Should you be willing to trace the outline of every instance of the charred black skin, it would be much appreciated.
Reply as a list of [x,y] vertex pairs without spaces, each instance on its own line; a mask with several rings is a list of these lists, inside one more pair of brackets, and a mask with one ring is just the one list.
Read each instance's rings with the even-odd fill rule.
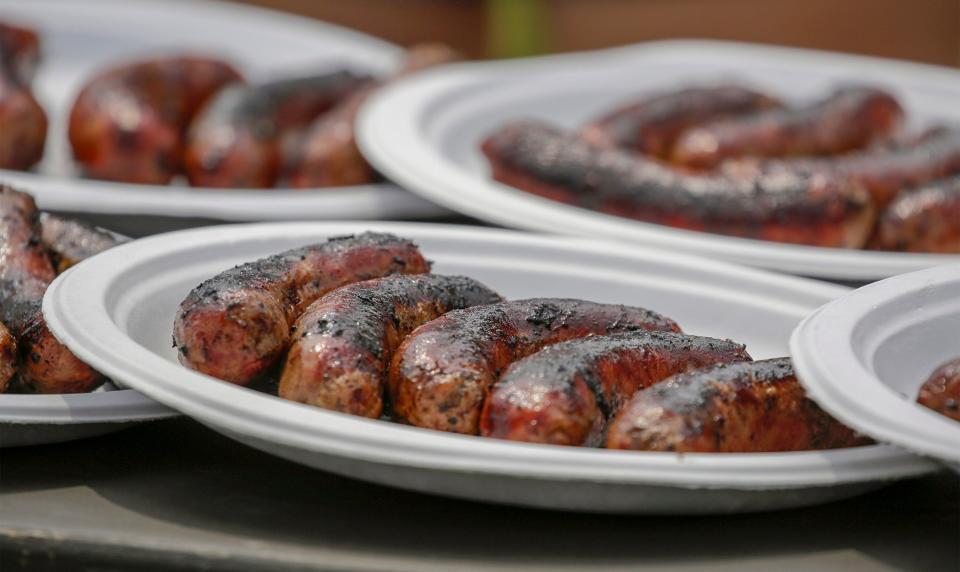
[[49,253],[52,262],[57,272],[61,273],[71,266],[79,262],[127,241],[105,230],[81,221],[65,218],[48,213],[41,213],[39,220],[42,230],[42,240]]
[[551,199],[617,215],[670,226],[747,237],[824,246],[861,247],[866,240],[876,212],[868,196],[861,188],[831,181],[784,172],[747,179],[719,176],[696,176],[683,173],[662,163],[620,150],[595,146],[560,131],[536,122],[518,122],[499,129],[484,143],[483,150],[493,166],[495,179]]
[[321,407],[378,419],[383,409],[383,395],[387,370],[394,352],[404,338],[415,328],[449,311],[503,301],[499,295],[474,279],[462,276],[426,275],[397,275],[351,284],[337,289],[310,305],[294,326],[292,336],[295,340],[288,354],[279,389],[279,396]]

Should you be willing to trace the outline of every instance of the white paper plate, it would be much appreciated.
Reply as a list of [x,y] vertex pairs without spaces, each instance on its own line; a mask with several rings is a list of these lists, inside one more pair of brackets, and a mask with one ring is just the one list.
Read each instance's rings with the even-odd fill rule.
[[879,486],[884,481],[928,472],[935,464],[888,446],[782,454],[724,455],[643,453],[522,444],[438,432],[346,415],[283,400],[210,378],[179,365],[170,343],[173,317],[179,303],[197,283],[233,265],[331,236],[377,228],[416,240],[439,272],[473,276],[509,297],[566,296],[647,306],[674,318],[690,333],[731,337],[746,343],[755,358],[786,355],[789,332],[801,318],[823,303],[848,291],[844,288],[655,251],[593,241],[543,237],[514,232],[449,226],[350,222],[302,224],[245,225],[190,230],[144,239],[106,252],[57,280],[50,288],[43,307],[50,327],[82,358],[114,378],[230,436],[264,451],[326,470],[387,485],[444,495],[523,505],[591,511],[626,512],[731,512],[803,505],[843,497]]
[[791,338],[791,353],[805,386],[823,407],[851,426],[878,439],[900,445],[912,451],[942,459],[960,471],[960,424],[915,403],[920,387],[937,367],[960,356],[960,265],[948,265],[891,278],[862,288],[827,305],[800,324]]
[[35,174],[0,170],[0,179],[30,189],[43,209],[62,211],[200,218],[235,221],[346,218],[431,217],[446,211],[389,183],[327,189],[297,190],[242,190],[200,189],[183,186],[132,185],[77,178],[66,133],[69,111],[77,93],[91,76],[104,67],[138,57],[195,50],[228,58],[253,80],[316,72],[343,64],[379,75],[392,69],[401,55],[399,48],[375,38],[316,21],[237,4],[205,1],[113,0],[40,0],[22,1],[0,0],[0,17],[33,26],[42,34],[44,57],[35,82],[35,90],[50,119],[45,158]]
[[366,107],[360,119],[359,138],[364,154],[393,181],[434,201],[474,217],[517,228],[608,238],[673,249],[790,273],[852,281],[872,280],[960,259],[960,256],[889,253],[797,246],[693,232],[625,219],[555,202],[493,181],[486,161],[478,149],[481,141],[500,125],[517,118],[538,118],[572,129],[621,102],[642,93],[693,84],[707,84],[736,79],[790,99],[814,99],[840,82],[863,81],[890,87],[901,100],[913,120],[921,124],[933,119],[960,120],[960,75],[953,69],[832,53],[721,42],[667,41],[610,50],[513,61],[461,64],[421,74],[381,92]]

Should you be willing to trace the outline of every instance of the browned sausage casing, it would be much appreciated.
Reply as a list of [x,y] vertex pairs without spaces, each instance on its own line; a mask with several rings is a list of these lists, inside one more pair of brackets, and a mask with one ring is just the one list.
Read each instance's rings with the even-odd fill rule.
[[687,175],[656,161],[619,150],[598,147],[539,123],[519,122],[500,129],[484,142],[483,151],[491,162],[494,178],[504,183],[547,198],[638,220],[692,230],[783,242],[821,246],[859,248],[866,242],[875,220],[875,210],[866,192],[857,186],[821,177],[809,177],[787,173],[760,175],[749,180],[731,177]]
[[634,395],[610,424],[606,443],[608,448],[652,451],[734,453],[739,452],[768,452],[825,449],[863,445],[871,442],[833,418],[807,397],[787,357],[754,362],[727,364],[673,376]]
[[552,345],[510,365],[492,389],[484,404],[480,424],[480,435],[503,439],[560,445],[599,445],[605,431],[606,423],[634,393],[675,374],[720,363],[747,361],[751,359],[744,346],[730,341],[668,332],[651,332],[641,331],[579,339]]
[[839,89],[827,98],[808,107],[772,110],[756,114],[721,120],[690,129],[681,135],[674,147],[671,157],[677,164],[694,168],[713,168],[730,157],[778,157],[808,155],[833,155],[865,147],[875,140],[886,137],[902,123],[904,111],[894,97],[879,89],[858,86]]
[[460,55],[448,47],[440,44],[424,44],[410,48],[401,70],[385,81],[375,82],[360,89],[348,96],[328,113],[317,119],[309,128],[295,152],[285,159],[285,183],[295,188],[330,187],[365,184],[371,182],[377,175],[357,148],[354,126],[359,110],[369,97],[382,85],[420,70],[460,59]]
[[112,233],[83,222],[65,218],[48,213],[41,213],[39,219],[41,226],[41,235],[42,241],[58,274],[81,261],[100,253],[126,241]]
[[687,129],[708,121],[780,107],[780,102],[769,96],[742,87],[725,85],[713,87],[694,87],[653,95],[609,113],[583,127],[580,135],[586,140],[599,146],[620,147],[662,159],[668,159],[677,138]]
[[258,378],[277,362],[289,347],[291,326],[310,304],[331,290],[355,282],[395,274],[421,274],[429,272],[429,265],[413,242],[389,234],[368,232],[364,234],[330,238],[327,242],[299,248],[232,268],[204,282],[191,291],[181,304],[175,319],[174,343],[178,350],[181,363],[202,373],[233,383],[244,385]]
[[602,304],[580,300],[541,298],[506,302],[450,312],[418,328],[401,345],[393,359],[389,381],[394,414],[412,425],[459,433],[476,434],[482,405],[489,390],[503,369],[514,361],[529,355],[548,345],[582,337],[638,330],[679,331],[679,326],[671,320],[649,310],[614,304]]
[[75,393],[89,391],[104,381],[101,375],[79,360],[47,330],[41,311],[42,297],[55,272],[43,246],[36,205],[30,196],[0,185],[0,319],[17,339],[21,359],[17,379],[24,390],[42,393]]
[[0,126],[0,169],[28,170],[42,159],[48,125],[46,114],[27,86],[17,81],[7,71],[0,71]]
[[903,192],[881,213],[870,247],[881,250],[942,253],[960,253],[960,177],[955,177],[930,183],[920,188]]
[[960,421],[960,358],[948,362],[939,367],[922,386],[917,399],[918,403],[949,418]]
[[0,322],[0,393],[4,393],[7,389],[16,371],[17,363],[17,347],[15,338],[2,322]]
[[417,275],[385,277],[351,284],[333,291],[311,304],[297,321],[292,332],[294,341],[287,355],[279,388],[280,397],[333,410],[374,418],[380,417],[383,407],[383,393],[390,360],[402,340],[417,327],[449,311],[503,301],[499,295],[475,280],[463,276]]
[[0,22],[0,58],[3,68],[19,83],[25,86],[29,85],[33,78],[40,59],[40,38],[34,30],[4,22]]
[[262,188],[274,186],[280,171],[283,139],[292,136],[293,131],[305,128],[309,123],[370,80],[347,71],[339,71],[322,75],[274,82],[256,86],[235,86],[224,89],[207,103],[192,123],[188,136],[185,164],[187,176],[193,186],[224,188]]
[[241,75],[225,62],[197,57],[175,57],[128,64],[111,69],[95,77],[81,90],[70,113],[69,136],[75,158],[90,176],[101,179],[146,184],[166,184],[181,169],[185,132],[192,117],[207,99],[228,84],[241,81]]

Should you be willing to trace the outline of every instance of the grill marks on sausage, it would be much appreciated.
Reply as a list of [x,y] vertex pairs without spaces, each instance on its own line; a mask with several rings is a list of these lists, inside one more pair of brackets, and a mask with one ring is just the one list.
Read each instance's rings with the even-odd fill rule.
[[960,357],[944,364],[935,370],[927,381],[922,385],[917,399],[918,403],[949,418],[960,421]]
[[413,425],[460,433],[477,434],[481,406],[488,391],[503,370],[512,362],[551,344],[581,337],[639,330],[679,331],[679,327],[671,320],[649,310],[620,305],[595,303],[579,300],[542,298],[506,302],[450,312],[418,328],[401,345],[394,357],[391,367],[389,388],[395,416]]
[[671,375],[719,363],[746,361],[751,359],[744,346],[730,341],[675,333],[639,331],[579,339],[550,346],[512,364],[494,386],[484,405],[480,423],[480,435],[494,438],[561,445],[600,445],[608,421],[636,391],[650,386]]
[[0,185],[0,319],[16,339],[20,357],[17,378],[22,390],[43,393],[78,393],[92,390],[103,381],[102,376],[80,361],[65,346],[61,345],[47,328],[41,312],[42,297],[55,272],[42,243],[38,212],[32,198],[28,195]]
[[310,304],[331,290],[350,283],[395,274],[420,274],[429,272],[429,264],[412,242],[389,234],[368,232],[364,234],[330,238],[327,242],[295,249],[230,269],[204,282],[194,289],[181,304],[175,320],[174,339],[182,363],[205,374],[233,383],[247,384],[259,377],[280,359],[289,346],[291,326]]
[[777,241],[822,246],[858,248],[866,242],[875,219],[875,210],[868,195],[859,187],[826,178],[787,172],[764,174],[748,179],[714,175],[700,176],[684,174],[661,163],[615,149],[600,148],[537,122],[518,122],[499,129],[483,143],[483,150],[491,163],[495,180],[555,200],[634,219],[692,230]]
[[581,137],[598,146],[620,147],[665,160],[669,158],[676,140],[684,131],[702,123],[724,118],[781,107],[780,102],[770,96],[737,86],[693,87],[666,93],[659,93],[623,107],[601,117],[585,126],[580,132]]
[[675,375],[634,395],[610,424],[606,442],[608,448],[653,451],[693,452],[765,452],[825,449],[863,445],[871,442],[834,419],[807,397],[787,357],[769,360],[720,365],[708,369]]
[[294,341],[288,353],[279,388],[281,397],[343,412],[374,418],[381,416],[386,374],[391,358],[402,340],[417,327],[451,310],[500,302],[500,296],[473,279],[461,276],[421,275],[417,276],[392,276],[351,284],[333,291],[312,304],[298,320],[293,330]]

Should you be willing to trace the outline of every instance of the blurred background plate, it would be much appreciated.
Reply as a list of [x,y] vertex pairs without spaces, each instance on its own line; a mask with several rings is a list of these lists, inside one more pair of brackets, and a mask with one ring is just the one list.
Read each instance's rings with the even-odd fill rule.
[[565,128],[574,128],[618,103],[644,93],[684,86],[737,80],[791,100],[810,100],[839,84],[860,81],[887,87],[900,99],[912,121],[919,126],[933,121],[960,122],[960,75],[954,69],[852,55],[737,43],[680,40],[648,43],[624,48],[521,60],[458,64],[427,72],[378,92],[361,114],[358,137],[367,158],[389,178],[424,197],[465,214],[494,223],[529,230],[616,239],[638,245],[662,247],[795,274],[853,282],[869,281],[960,259],[957,255],[914,254],[823,248],[776,243],[688,231],[621,218],[552,201],[493,181],[479,147],[482,140],[500,125],[518,118],[542,119]]
[[[195,51],[222,57],[234,63],[253,81],[321,71],[343,65],[379,75],[391,71],[402,54],[400,48],[377,38],[313,20],[252,7],[211,1],[97,0],[78,2],[67,0],[1,0],[0,18],[38,28],[44,54],[34,85],[37,96],[49,115],[50,123],[44,160],[33,174],[0,170],[0,180],[22,186],[34,194],[41,209],[72,213],[116,230],[135,235],[218,220],[231,221],[344,218],[426,218],[443,214],[442,209],[389,183],[325,189],[293,190],[209,190],[178,186],[133,185],[77,178],[66,133],[68,114],[77,93],[92,75],[106,66],[144,56]],[[148,224],[123,225],[125,215],[147,216]]]

